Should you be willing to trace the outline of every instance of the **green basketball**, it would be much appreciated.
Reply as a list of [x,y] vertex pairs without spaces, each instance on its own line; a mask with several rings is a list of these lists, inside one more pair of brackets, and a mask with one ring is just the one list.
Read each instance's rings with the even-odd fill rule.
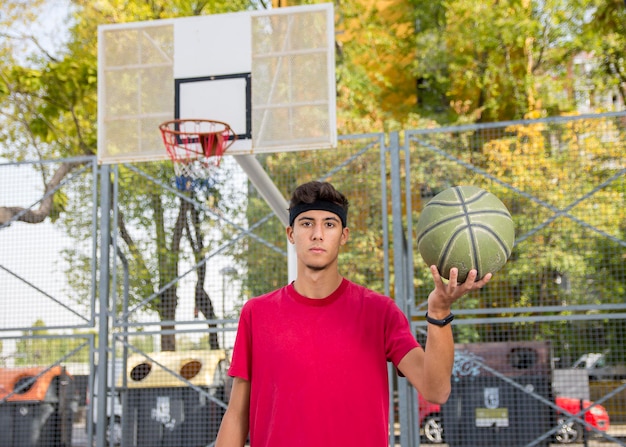
[[448,279],[451,268],[458,267],[458,282],[464,282],[470,270],[474,268],[478,270],[478,280],[488,273],[494,273],[503,267],[511,254],[515,240],[514,223],[506,206],[493,194],[480,188],[472,186],[456,186],[445,190],[433,197],[424,208],[419,218],[417,226],[417,248],[427,265],[436,265],[442,277]]

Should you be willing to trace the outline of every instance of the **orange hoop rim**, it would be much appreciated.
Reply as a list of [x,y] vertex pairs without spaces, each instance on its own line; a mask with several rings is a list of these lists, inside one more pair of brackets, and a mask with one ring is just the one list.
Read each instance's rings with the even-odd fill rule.
[[[163,122],[159,126],[164,144],[172,161],[177,162],[187,162],[200,157],[221,157],[228,148],[232,146],[237,139],[237,135],[228,123],[221,121],[209,119],[175,119]],[[206,146],[202,141],[218,141],[219,145],[215,146],[211,144]]]

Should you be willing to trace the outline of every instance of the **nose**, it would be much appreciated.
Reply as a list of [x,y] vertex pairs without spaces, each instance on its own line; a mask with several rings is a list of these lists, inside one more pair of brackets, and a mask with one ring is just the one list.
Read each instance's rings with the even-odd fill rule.
[[312,239],[315,240],[323,240],[323,228],[320,226],[315,226],[312,233]]

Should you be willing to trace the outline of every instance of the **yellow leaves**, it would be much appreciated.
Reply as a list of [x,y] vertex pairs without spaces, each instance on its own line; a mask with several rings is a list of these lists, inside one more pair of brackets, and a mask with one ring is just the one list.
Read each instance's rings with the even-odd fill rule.
[[338,11],[337,38],[342,48],[341,65],[337,68],[341,78],[338,84],[338,107],[339,121],[353,122],[355,115],[366,116],[369,121],[374,116],[374,122],[383,122],[388,119],[402,119],[413,109],[417,101],[415,89],[415,76],[412,69],[415,54],[413,16],[412,8],[406,0],[350,0],[342,3]]
[[[509,126],[506,130],[506,135],[492,140],[484,145],[486,168],[489,172],[515,187],[559,209],[566,209],[569,214],[610,234],[614,234],[619,222],[623,222],[626,213],[621,206],[614,206],[624,200],[615,189],[607,188],[585,197],[593,188],[626,165],[625,143],[620,140],[612,120],[596,119],[590,120],[575,120],[553,126],[548,123]],[[525,213],[530,216],[536,213],[530,208],[525,208]],[[558,218],[567,224],[571,222],[568,218]],[[539,207],[535,212],[540,214],[543,207]]]
[[56,221],[59,217],[67,208],[69,200],[66,194],[62,190],[56,192],[53,196],[53,206],[50,214],[50,218],[52,222]]
[[42,81],[41,83],[42,74],[39,70],[27,68],[28,67],[13,66],[7,81],[11,84],[10,90],[14,92],[27,92],[34,93],[42,87]]
[[542,110],[538,109],[536,110],[532,110],[525,114],[524,119],[534,120],[542,117],[544,113]]

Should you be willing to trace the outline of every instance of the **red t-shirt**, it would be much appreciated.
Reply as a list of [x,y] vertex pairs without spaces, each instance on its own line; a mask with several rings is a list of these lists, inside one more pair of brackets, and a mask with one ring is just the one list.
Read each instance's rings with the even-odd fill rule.
[[250,433],[251,447],[331,447],[335,446],[384,447],[388,446],[389,394],[387,360],[397,365],[408,352],[419,345],[412,334],[406,317],[392,299],[344,279],[336,291],[325,299],[309,299],[297,293],[292,284],[248,301],[242,309],[229,375],[251,381],[250,416]]

